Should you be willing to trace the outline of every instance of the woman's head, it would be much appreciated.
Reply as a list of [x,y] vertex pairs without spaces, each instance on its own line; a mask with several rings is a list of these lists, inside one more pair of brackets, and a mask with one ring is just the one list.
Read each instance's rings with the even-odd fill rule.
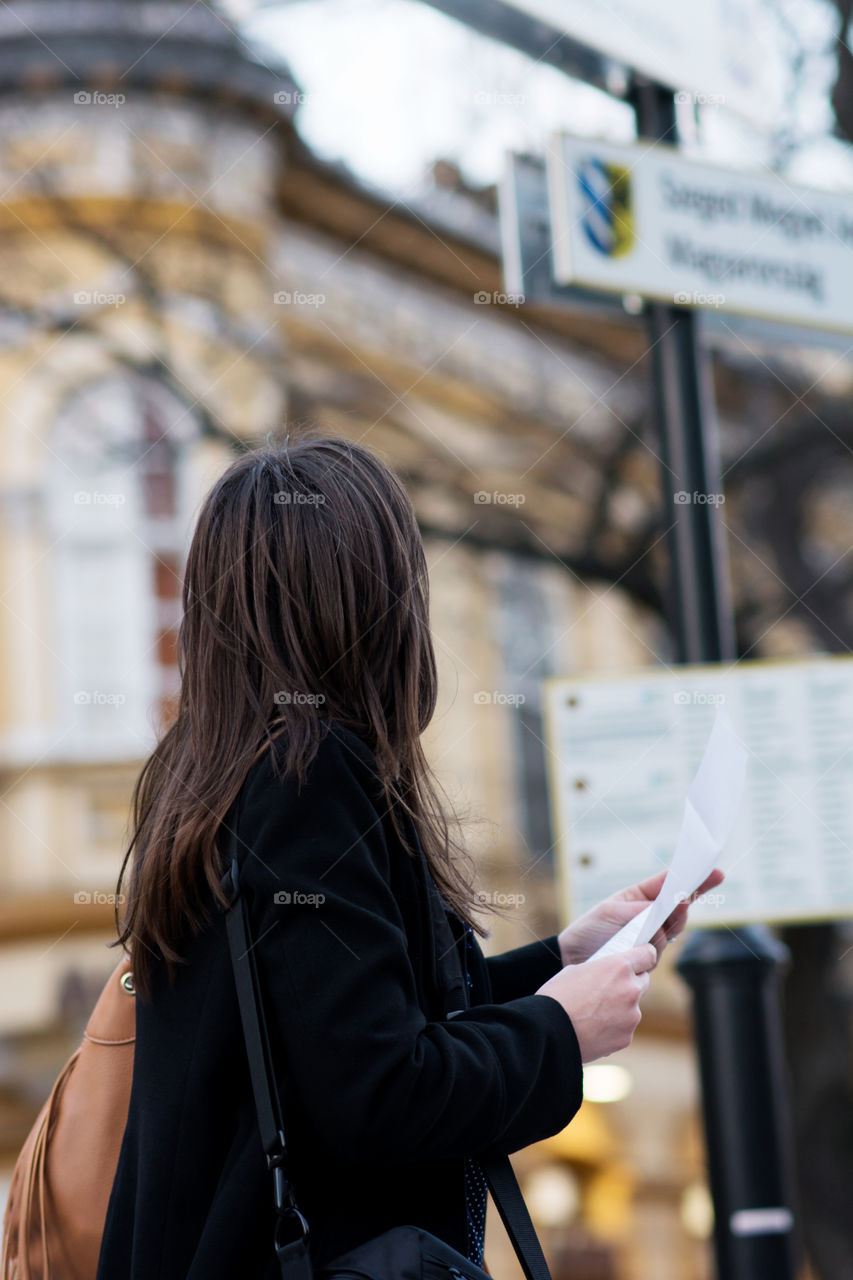
[[258,726],[278,718],[298,741],[320,717],[334,718],[363,736],[389,769],[433,716],[436,692],[435,660],[429,631],[427,571],[421,539],[409,497],[393,473],[365,447],[341,439],[312,437],[289,446],[263,448],[243,455],[226,470],[203,503],[188,558],[184,586],[184,616],[179,639],[183,709],[205,750],[232,752],[231,724],[241,715]]
[[173,974],[183,935],[204,925],[201,897],[205,882],[217,897],[221,870],[215,835],[254,758],[277,737],[282,737],[284,769],[302,778],[317,750],[326,720],[334,720],[357,733],[373,751],[388,800],[400,800],[412,813],[436,882],[466,918],[473,897],[469,863],[451,832],[420,745],[420,735],[432,717],[436,700],[436,665],[429,627],[428,578],[422,542],[409,497],[392,471],[365,447],[343,439],[305,436],[292,444],[266,446],[243,454],[227,468],[203,501],[186,564],[178,648],[181,683],[177,716],[144,766],[134,791],[132,836],[118,885],[136,851],[119,938],[131,951],[137,988],[145,996],[151,953],[162,952]]

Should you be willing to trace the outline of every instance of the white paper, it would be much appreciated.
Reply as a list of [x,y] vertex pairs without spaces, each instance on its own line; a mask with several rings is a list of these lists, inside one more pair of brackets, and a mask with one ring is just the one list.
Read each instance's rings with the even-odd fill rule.
[[733,831],[743,798],[747,763],[747,753],[735,730],[727,713],[720,707],[717,712],[705,752],[687,794],[682,824],[671,864],[657,899],[621,929],[590,958],[620,953],[650,940],[678,904],[688,899],[712,872]]

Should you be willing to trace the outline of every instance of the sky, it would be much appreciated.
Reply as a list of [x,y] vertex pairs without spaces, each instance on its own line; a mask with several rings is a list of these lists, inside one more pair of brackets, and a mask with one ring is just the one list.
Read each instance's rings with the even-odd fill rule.
[[[221,7],[238,21],[242,35],[263,52],[273,52],[288,62],[305,95],[296,119],[303,138],[321,157],[345,162],[359,177],[398,196],[414,195],[423,188],[431,161],[438,157],[457,161],[471,184],[488,184],[499,179],[506,149],[543,151],[548,136],[558,129],[619,142],[629,141],[634,133],[633,114],[625,104],[469,30],[419,0],[220,0]],[[770,81],[779,102],[779,129],[792,128],[796,145],[784,149],[784,169],[790,180],[820,187],[853,189],[852,149],[831,139],[828,94],[834,68],[829,49],[835,15],[825,0],[753,0],[759,6],[761,46],[755,53],[771,66]],[[723,106],[678,108],[684,149],[721,163],[760,168],[780,161],[779,136],[751,127]],[[796,47],[807,52],[805,75],[795,92],[789,79],[790,55]]]

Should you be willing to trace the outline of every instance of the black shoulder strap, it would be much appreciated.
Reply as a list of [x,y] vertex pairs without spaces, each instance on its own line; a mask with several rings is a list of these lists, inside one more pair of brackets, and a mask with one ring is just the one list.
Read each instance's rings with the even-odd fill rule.
[[517,1256],[526,1280],[551,1280],[550,1271],[510,1160],[508,1156],[494,1157],[481,1157],[479,1162],[488,1184],[492,1197]]
[[276,1217],[274,1242],[283,1280],[313,1280],[313,1270],[308,1249],[308,1224],[298,1208],[286,1168],[287,1153],[281,1105],[274,1072],[269,1037],[258,978],[246,900],[240,891],[238,862],[234,860],[220,883],[231,904],[226,912],[226,929],[262,1144],[272,1176]]
[[[247,904],[240,890],[238,862],[233,860],[221,883],[231,905],[226,912],[226,928],[263,1149],[273,1175],[276,1216],[275,1246],[283,1280],[312,1280],[313,1272],[308,1249],[308,1225],[298,1209],[286,1169],[286,1148],[282,1110],[273,1064],[252,942]],[[526,1280],[551,1280],[550,1272],[508,1156],[479,1158],[495,1203],[517,1255]]]

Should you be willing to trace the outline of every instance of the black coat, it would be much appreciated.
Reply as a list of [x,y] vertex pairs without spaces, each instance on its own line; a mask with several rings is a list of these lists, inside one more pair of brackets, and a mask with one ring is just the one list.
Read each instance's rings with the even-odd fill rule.
[[[237,856],[250,907],[256,954],[284,1102],[292,1177],[318,1264],[395,1225],[415,1223],[466,1252],[463,1160],[467,1154],[512,1152],[563,1129],[581,1105],[583,1069],[571,1019],[555,1000],[531,994],[561,967],[556,937],[486,960],[476,942],[467,944],[470,1008],[443,1022],[435,957],[448,954],[448,922],[458,922],[439,900],[422,856],[409,857],[392,827],[369,749],[351,732],[334,725],[326,735],[304,786],[275,779],[268,750],[252,767],[220,833],[223,857]],[[154,966],[152,1003],[137,1002],[137,1039],[129,1115],[108,1210],[97,1280],[275,1280],[271,1181],[260,1145],[222,914],[217,911],[210,927],[184,944],[188,963],[170,987],[161,959]]]

